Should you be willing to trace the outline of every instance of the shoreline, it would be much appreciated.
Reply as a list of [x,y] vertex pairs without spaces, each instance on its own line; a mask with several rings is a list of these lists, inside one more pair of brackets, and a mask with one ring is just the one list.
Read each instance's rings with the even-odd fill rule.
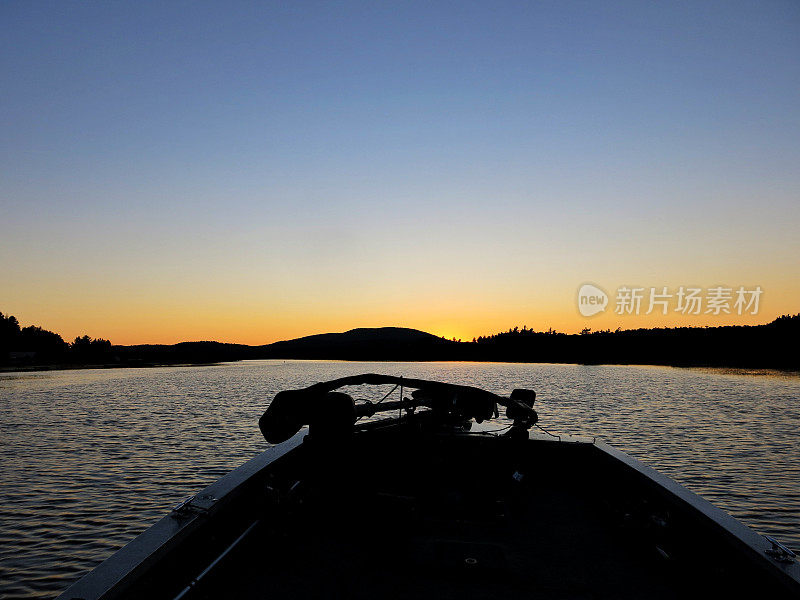
[[169,363],[154,363],[132,364],[111,363],[103,364],[63,364],[14,366],[0,365],[0,374],[7,373],[42,372],[53,371],[90,370],[124,369],[135,368],[183,367],[196,366],[209,366],[218,365],[228,362],[241,362],[241,360],[234,360],[230,361],[224,361]]
[[[664,367],[686,369],[702,369],[718,371],[730,371],[734,374],[756,375],[765,374],[795,375],[800,377],[800,370],[788,367],[757,365],[729,364],[692,364],[673,362],[588,362],[548,361],[457,359],[403,359],[397,358],[375,359],[316,357],[285,357],[249,358],[192,362],[152,362],[132,364],[128,363],[75,364],[6,365],[0,365],[0,375],[8,373],[26,373],[56,371],[117,369],[216,366],[228,363],[239,363],[251,360],[334,361],[343,362],[394,363],[425,363],[448,362],[486,364],[490,363],[505,364],[553,364],[583,366],[625,366],[648,367]],[[743,371],[752,373],[740,373]]]

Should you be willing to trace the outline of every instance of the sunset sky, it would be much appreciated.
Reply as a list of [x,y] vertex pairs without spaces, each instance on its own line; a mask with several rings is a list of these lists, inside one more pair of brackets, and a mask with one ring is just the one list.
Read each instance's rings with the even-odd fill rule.
[[[0,311],[72,338],[83,333],[125,344],[207,339],[257,344],[315,333],[373,326],[404,326],[466,339],[523,324],[539,330],[762,323],[800,308],[800,2],[425,2],[413,3],[2,2],[0,15]],[[619,286],[763,288],[758,315],[616,315],[613,308],[588,320],[577,312],[577,290],[588,281],[614,295]]]

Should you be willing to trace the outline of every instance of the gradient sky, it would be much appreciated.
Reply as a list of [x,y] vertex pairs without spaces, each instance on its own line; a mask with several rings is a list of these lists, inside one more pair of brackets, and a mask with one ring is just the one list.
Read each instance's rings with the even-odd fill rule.
[[[0,311],[59,332],[67,339],[85,333],[124,344],[202,339],[255,343],[362,326],[398,325],[466,339],[518,325],[563,330],[693,324],[761,323],[800,309],[800,2],[428,2],[410,3],[2,2],[0,11]],[[761,310],[757,316],[599,316],[587,320],[577,313],[576,292],[587,281],[614,293],[618,286],[762,286]]]

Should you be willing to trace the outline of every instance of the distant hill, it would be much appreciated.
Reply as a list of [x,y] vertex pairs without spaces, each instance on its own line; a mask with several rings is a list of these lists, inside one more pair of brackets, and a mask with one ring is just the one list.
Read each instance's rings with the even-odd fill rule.
[[206,341],[184,342],[172,345],[154,345],[114,346],[120,361],[130,364],[163,364],[220,362],[247,359],[330,359],[353,360],[430,360],[441,356],[443,349],[456,344],[431,334],[410,328],[390,327],[375,328],[359,328],[340,333],[317,334],[258,346],[253,346]]
[[291,340],[277,342],[259,347],[255,353],[265,358],[320,358],[354,360],[380,359],[385,360],[427,360],[442,352],[445,348],[457,344],[434,335],[416,329],[393,327],[359,328],[340,333],[331,333],[311,335]]
[[251,358],[257,358],[254,353],[254,347],[241,344],[224,343],[212,341],[198,341],[194,342],[183,342],[171,345],[151,344],[127,346],[114,346],[113,349],[121,362],[129,363],[133,366],[139,364],[207,363],[233,361]]

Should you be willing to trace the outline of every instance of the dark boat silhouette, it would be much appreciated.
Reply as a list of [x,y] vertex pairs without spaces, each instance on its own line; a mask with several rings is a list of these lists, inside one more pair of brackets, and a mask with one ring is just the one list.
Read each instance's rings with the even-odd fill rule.
[[[278,393],[259,422],[271,448],[186,501],[61,594],[60,599],[165,598],[679,598],[800,597],[800,566],[790,549],[755,532],[669,478],[599,441],[552,437],[528,431],[537,423],[533,391],[515,390],[508,399],[474,387],[378,375],[359,375]],[[358,403],[340,387],[391,384],[400,390],[400,399]],[[498,405],[505,407],[509,425],[481,424],[497,414]],[[381,412],[392,414],[392,418],[362,421]]]

